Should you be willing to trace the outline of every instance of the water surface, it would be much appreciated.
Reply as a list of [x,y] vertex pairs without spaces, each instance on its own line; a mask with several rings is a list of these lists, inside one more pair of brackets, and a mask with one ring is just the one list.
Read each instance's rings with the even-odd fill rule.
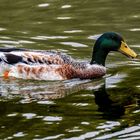
[[[0,78],[0,139],[23,139],[46,140],[55,139],[72,140],[95,139],[99,140],[104,139],[120,139],[135,140],[140,139],[140,121],[139,117],[140,113],[140,82],[139,73],[140,61],[138,60],[133,61],[118,53],[111,53],[108,57],[106,62],[107,70],[107,74],[104,78],[93,80],[81,80],[77,79],[62,81],[43,81],[12,79],[6,79]],[[112,0],[100,0],[96,1],[90,0],[79,0],[77,1],[71,0],[66,1],[62,0],[40,0],[36,1],[32,0],[27,1],[23,0],[18,1],[16,0],[0,0],[0,47],[12,47],[49,50],[57,50],[68,54],[77,59],[90,61],[94,41],[90,37],[108,31],[113,31],[121,33],[125,38],[130,47],[134,49],[139,54],[140,49],[139,36],[140,30],[139,19],[140,21],[139,7],[140,1],[136,0],[132,1],[128,0],[120,0],[116,1]]]

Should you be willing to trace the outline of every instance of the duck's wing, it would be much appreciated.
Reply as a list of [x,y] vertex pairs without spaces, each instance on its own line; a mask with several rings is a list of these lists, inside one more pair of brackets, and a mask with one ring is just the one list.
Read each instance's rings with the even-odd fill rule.
[[20,56],[9,53],[6,53],[0,52],[0,63],[4,64],[4,63],[13,65],[14,64],[21,62],[22,63],[27,63],[25,62],[24,62],[23,58]]
[[20,62],[21,63],[30,64],[28,65],[45,64],[49,65],[54,64],[59,64],[57,65],[64,64],[69,64],[73,62],[73,59],[69,56],[59,52],[53,51],[48,51],[32,50],[23,49],[11,48],[7,49],[6,47],[6,49],[0,48],[0,61],[2,61],[9,64],[15,64]]

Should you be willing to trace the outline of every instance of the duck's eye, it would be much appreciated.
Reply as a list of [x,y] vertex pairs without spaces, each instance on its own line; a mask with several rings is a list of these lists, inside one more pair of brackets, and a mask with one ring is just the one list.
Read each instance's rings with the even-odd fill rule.
[[125,48],[128,48],[126,45]]
[[114,40],[116,38],[113,36],[111,36],[111,39]]
[[118,38],[114,36],[111,36],[111,39],[115,41],[118,41]]

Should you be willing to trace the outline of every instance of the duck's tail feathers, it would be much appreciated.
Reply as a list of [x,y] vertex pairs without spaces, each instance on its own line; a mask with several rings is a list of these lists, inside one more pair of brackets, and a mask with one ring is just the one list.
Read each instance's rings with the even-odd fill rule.
[[5,54],[1,52],[0,55],[0,63],[3,62],[7,64],[13,65],[14,64],[21,63],[19,62],[24,63],[28,63],[26,62],[25,62],[21,56],[16,55],[8,53],[5,53]]

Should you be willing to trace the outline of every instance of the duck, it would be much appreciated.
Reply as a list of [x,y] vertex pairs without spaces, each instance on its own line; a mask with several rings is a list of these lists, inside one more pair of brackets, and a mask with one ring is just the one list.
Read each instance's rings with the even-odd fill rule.
[[67,80],[75,78],[86,79],[91,79],[103,77],[106,73],[106,71],[105,62],[108,54],[112,51],[117,51],[128,57],[132,58],[136,58],[138,56],[137,55],[133,50],[129,48],[127,44],[123,38],[119,33],[111,32],[106,32],[102,34],[95,37],[96,40],[93,48],[91,61],[90,62],[82,61],[81,62],[72,58],[72,57],[66,54],[59,52],[55,51],[43,50],[38,50],[19,48],[0,48],[0,76],[7,78],[12,77],[24,79],[46,80]]

